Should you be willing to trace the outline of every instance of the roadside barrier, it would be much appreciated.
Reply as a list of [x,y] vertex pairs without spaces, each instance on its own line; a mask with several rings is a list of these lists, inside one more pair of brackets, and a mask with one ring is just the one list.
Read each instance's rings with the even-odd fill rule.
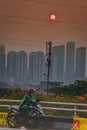
[[72,126],[72,129],[70,130],[87,130],[87,118],[80,118],[76,117],[78,118],[74,118]]
[[[73,118],[67,117],[51,116],[46,116],[46,117],[48,120],[47,124],[48,122],[48,130],[50,128],[64,130],[87,130],[87,118],[81,118],[77,117]],[[3,126],[7,127],[8,126],[6,120],[7,113],[0,112],[0,126]]]
[[[44,101],[40,101],[40,104],[50,104],[48,105],[52,104],[54,107],[41,107],[46,110],[46,109],[49,110],[53,110],[64,111],[67,112],[65,111],[69,112],[73,112],[73,116],[75,117],[78,116],[78,112],[83,113],[87,113],[87,104],[78,103],[74,103],[62,102],[54,102]],[[20,103],[21,101],[22,100],[18,100],[4,99],[0,99],[0,102],[8,102],[12,103],[10,102],[15,103]],[[4,105],[0,104],[0,107],[8,107],[11,105]],[[55,104],[56,105],[62,105],[62,107],[55,107]],[[81,107],[84,107],[84,109],[81,109]],[[73,106],[72,107],[72,108],[69,107]]]
[[[84,113],[86,115],[87,112],[86,107],[87,109],[87,104],[73,103],[56,102],[52,102],[42,101],[39,103],[43,104],[41,103],[53,104],[65,106],[64,105],[72,106],[74,108],[62,108],[56,107],[54,106],[56,105],[52,105],[55,107],[42,107],[44,109],[52,110],[65,111],[70,112],[70,111],[74,113],[72,116],[73,117],[58,116],[50,116],[46,115],[46,117],[48,120],[48,129],[52,128],[58,130],[58,129],[61,130],[87,130],[87,118],[82,118],[78,117],[78,112]],[[0,112],[0,126],[7,126],[6,118],[7,114],[8,113],[2,112]],[[14,100],[0,99],[1,102],[17,102],[17,103],[21,101],[22,100]],[[11,105],[6,105],[0,104],[0,107],[4,108],[8,107],[7,108]],[[80,106],[86,108],[84,109],[78,108],[80,107]]]
[[[49,125],[47,125],[47,129],[51,129],[49,128],[54,129],[59,130],[57,129],[64,130],[71,130],[71,129],[73,122],[73,118],[64,117],[50,116],[46,116],[47,122],[45,122]],[[0,112],[0,126],[7,127],[8,127],[6,120],[7,113],[4,113]],[[32,126],[34,127],[30,129],[36,129],[36,126]],[[73,130],[73,129],[72,128],[72,130]],[[75,130],[75,129],[74,128],[74,130]],[[77,129],[76,128],[76,130],[77,130]]]
[[7,113],[0,112],[0,126],[7,126],[6,118],[7,114]]

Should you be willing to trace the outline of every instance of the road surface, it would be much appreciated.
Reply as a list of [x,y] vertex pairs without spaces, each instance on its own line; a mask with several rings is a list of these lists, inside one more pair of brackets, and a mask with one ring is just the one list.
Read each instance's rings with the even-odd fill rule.
[[[38,129],[30,129],[22,128],[18,129],[12,128],[8,128],[0,127],[0,130],[40,130]],[[57,130],[55,129],[46,129],[49,130]]]

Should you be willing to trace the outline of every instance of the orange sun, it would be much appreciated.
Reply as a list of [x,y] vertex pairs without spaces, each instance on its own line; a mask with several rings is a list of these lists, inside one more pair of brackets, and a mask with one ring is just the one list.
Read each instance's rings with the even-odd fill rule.
[[54,14],[51,14],[50,16],[50,20],[55,21],[56,17]]

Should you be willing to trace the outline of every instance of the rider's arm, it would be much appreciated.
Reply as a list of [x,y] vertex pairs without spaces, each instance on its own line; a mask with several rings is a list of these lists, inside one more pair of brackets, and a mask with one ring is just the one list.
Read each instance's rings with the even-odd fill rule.
[[28,95],[25,95],[22,101],[19,106],[19,108],[21,108],[28,109],[30,104],[32,103],[32,97]]
[[20,107],[22,107],[25,103],[26,97],[25,95],[19,106]]

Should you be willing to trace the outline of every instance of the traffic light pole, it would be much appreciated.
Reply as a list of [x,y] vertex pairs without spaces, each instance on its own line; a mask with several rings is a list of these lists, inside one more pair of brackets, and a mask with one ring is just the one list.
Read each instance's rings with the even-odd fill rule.
[[48,96],[49,85],[49,81],[50,73],[51,61],[51,54],[52,46],[52,42],[50,41],[46,43],[46,52],[47,60],[46,58],[47,66],[47,94]]

